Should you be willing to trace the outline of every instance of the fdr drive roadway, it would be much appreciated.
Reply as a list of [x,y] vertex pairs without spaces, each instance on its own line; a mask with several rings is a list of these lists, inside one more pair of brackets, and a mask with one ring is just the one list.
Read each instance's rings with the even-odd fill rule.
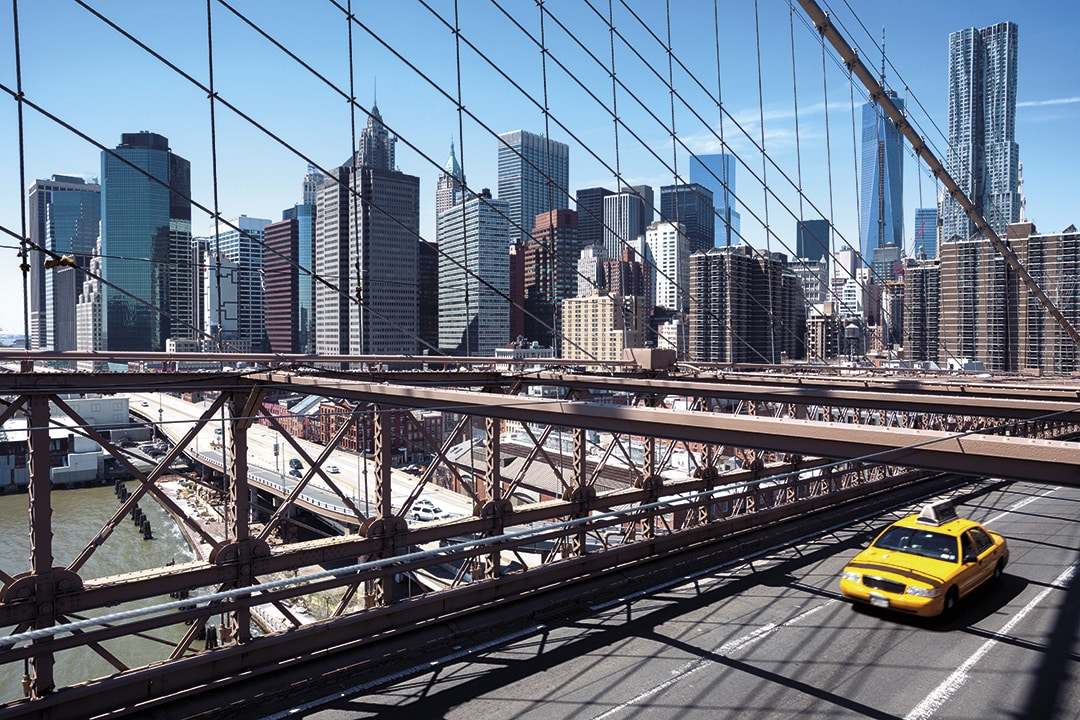
[[407,667],[388,669],[385,676],[355,676],[337,687],[261,717],[324,720],[443,718],[450,720],[500,720],[506,718],[675,719],[757,718],[1080,718],[1080,589],[1076,581],[1080,550],[1080,489],[1028,484],[987,482],[954,493],[959,511],[1007,536],[1013,554],[1001,586],[972,595],[949,620],[927,621],[855,608],[841,599],[836,586],[843,564],[883,526],[914,508],[910,507],[725,568],[705,569],[700,576],[630,598],[590,598],[562,615],[511,627]]

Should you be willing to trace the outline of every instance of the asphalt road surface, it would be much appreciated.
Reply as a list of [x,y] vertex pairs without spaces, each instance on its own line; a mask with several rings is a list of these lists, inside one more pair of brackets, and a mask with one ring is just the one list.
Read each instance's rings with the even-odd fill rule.
[[711,719],[722,718],[1080,718],[1080,631],[1080,522],[1080,489],[1021,483],[989,484],[959,507],[960,513],[989,525],[1008,539],[1012,556],[1002,584],[968,598],[950,621],[927,621],[855,608],[839,598],[837,584],[842,565],[882,527],[908,511],[881,517],[758,560],[624,602],[595,607],[595,614],[560,627],[539,627],[503,644],[461,648],[458,652],[382,683],[366,683],[338,696],[275,716],[327,720],[366,718],[481,720],[513,718]]

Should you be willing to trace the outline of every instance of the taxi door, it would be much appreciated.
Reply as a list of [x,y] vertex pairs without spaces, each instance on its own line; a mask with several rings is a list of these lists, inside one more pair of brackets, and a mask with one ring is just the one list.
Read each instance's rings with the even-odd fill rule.
[[958,584],[961,595],[965,595],[978,586],[983,580],[985,572],[984,565],[988,565],[992,569],[993,565],[988,562],[981,562],[978,554],[978,550],[975,540],[970,531],[965,531],[960,538],[961,555],[960,559],[961,565],[961,571],[958,578]]

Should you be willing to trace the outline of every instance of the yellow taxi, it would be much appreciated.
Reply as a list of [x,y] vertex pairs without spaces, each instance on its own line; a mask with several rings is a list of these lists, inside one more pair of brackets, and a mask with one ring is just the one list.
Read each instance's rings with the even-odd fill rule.
[[1001,578],[1010,554],[1005,539],[974,521],[959,518],[952,504],[946,500],[927,504],[920,513],[903,518],[883,530],[870,545],[851,560],[841,573],[840,590],[844,597],[855,602],[923,616],[942,615],[952,610],[960,599],[988,581]]

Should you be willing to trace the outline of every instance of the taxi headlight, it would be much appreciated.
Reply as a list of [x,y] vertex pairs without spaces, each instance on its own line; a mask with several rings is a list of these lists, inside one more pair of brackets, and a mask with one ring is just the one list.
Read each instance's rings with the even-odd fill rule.
[[938,597],[941,593],[941,588],[925,588],[913,586],[908,586],[905,591],[906,594],[922,597]]
[[848,570],[844,570],[842,573],[842,578],[849,581],[854,582],[861,582],[861,574]]

